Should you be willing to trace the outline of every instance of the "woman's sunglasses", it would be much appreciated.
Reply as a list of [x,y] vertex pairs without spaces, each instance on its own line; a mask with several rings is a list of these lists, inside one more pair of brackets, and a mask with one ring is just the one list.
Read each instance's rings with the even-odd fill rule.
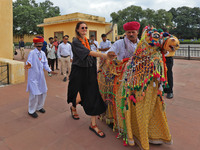
[[81,27],[81,29],[88,29],[88,27]]

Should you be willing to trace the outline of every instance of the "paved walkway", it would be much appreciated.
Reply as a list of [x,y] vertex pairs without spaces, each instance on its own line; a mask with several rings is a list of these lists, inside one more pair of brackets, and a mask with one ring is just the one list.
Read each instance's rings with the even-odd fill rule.
[[[27,115],[28,102],[28,93],[25,92],[26,88],[26,83],[16,85],[12,85],[0,88],[0,150],[101,150],[139,150],[138,146],[130,147],[123,147],[123,141],[115,138],[117,133],[112,131],[105,123],[98,121],[99,126],[106,134],[106,139],[101,139],[88,129],[90,122],[90,118],[86,116],[82,108],[79,105],[78,110],[81,119],[78,121],[73,120],[70,115],[69,106],[66,102],[67,83],[62,82],[63,77],[59,74],[49,78],[45,72],[48,88],[48,94],[45,105],[46,113],[40,114],[36,120]],[[150,146],[151,150],[199,150],[200,144],[200,82],[199,78],[200,72],[200,61],[175,60],[174,73],[175,86],[174,89],[174,97],[171,101],[166,99],[167,107],[167,115],[170,129],[174,140],[174,144],[170,146],[166,145],[161,145],[157,146],[153,145]],[[28,52],[26,50],[26,58]],[[15,59],[19,59],[18,55]],[[27,77],[27,71],[26,73],[26,79]]]

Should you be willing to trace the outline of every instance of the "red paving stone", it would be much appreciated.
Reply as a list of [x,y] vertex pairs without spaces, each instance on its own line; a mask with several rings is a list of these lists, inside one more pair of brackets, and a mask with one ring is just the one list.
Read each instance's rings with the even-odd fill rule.
[[[21,84],[5,86],[6,87],[0,87],[0,150],[101,150],[108,150],[112,149],[117,150],[139,150],[138,146],[130,147],[124,147],[122,140],[116,139],[115,137],[117,133],[112,131],[105,123],[98,121],[99,126],[106,134],[106,139],[101,139],[88,129],[90,122],[90,118],[86,116],[82,108],[79,105],[78,110],[81,119],[77,121],[73,120],[70,115],[69,105],[66,103],[67,89],[68,82],[62,82],[63,76],[61,76],[59,71],[56,71],[60,74],[48,77],[46,71],[45,73],[48,87],[47,100],[46,98],[45,108],[47,112],[44,114],[38,113],[39,117],[36,119],[29,117],[27,113],[28,105],[28,93],[25,92],[26,88],[26,82]],[[200,150],[200,118],[199,120],[200,113],[200,82],[199,78],[200,72],[200,61],[196,61],[180,60],[176,59],[174,67],[174,97],[171,101],[166,99],[167,107],[167,115],[170,129],[173,137],[174,143],[173,145],[158,145],[160,146],[150,145],[150,150]],[[25,58],[27,57],[29,50],[25,50],[26,53]],[[20,60],[19,56],[15,56],[15,60]],[[27,70],[26,72],[26,80],[27,78]]]

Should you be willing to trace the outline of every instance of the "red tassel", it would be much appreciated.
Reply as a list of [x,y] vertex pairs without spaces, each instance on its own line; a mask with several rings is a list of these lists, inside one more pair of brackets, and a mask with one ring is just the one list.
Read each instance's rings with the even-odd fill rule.
[[123,145],[126,146],[127,146],[126,141],[123,141]]
[[161,77],[160,81],[164,82],[165,80],[165,78]]
[[148,80],[147,77],[144,81],[145,85],[148,81]]
[[128,98],[135,103],[136,103],[136,100],[134,96],[132,95]]
[[124,58],[123,61],[124,62],[128,61],[130,59],[128,58]]

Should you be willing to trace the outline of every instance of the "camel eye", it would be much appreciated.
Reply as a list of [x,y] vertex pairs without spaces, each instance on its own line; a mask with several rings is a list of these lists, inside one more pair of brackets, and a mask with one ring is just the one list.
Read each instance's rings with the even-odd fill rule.
[[160,35],[158,34],[153,34],[152,37],[155,38],[160,38]]

